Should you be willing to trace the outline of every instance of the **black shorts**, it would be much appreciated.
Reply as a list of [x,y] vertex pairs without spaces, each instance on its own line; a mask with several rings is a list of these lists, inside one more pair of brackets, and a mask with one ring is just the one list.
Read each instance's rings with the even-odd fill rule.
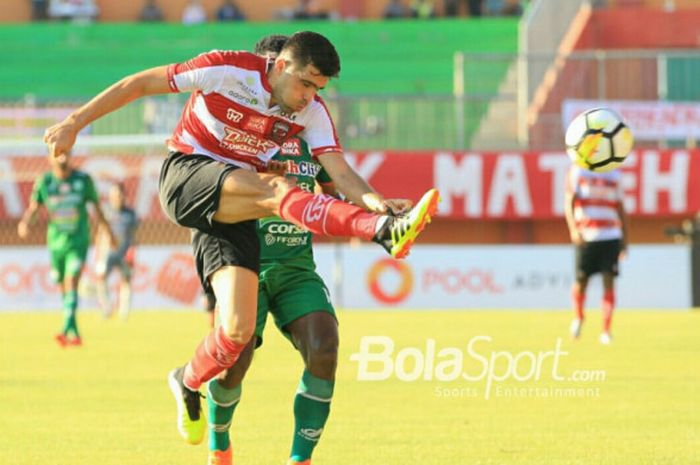
[[621,242],[619,239],[587,242],[576,247],[576,279],[587,278],[596,273],[610,273],[614,276],[618,276],[618,260],[621,248]]
[[218,223],[212,219],[218,206],[222,185],[227,175],[238,167],[220,162],[206,156],[196,154],[190,155],[177,152],[170,154],[162,165],[159,182],[159,198],[163,209],[171,220],[177,224],[191,229],[193,250],[199,276],[205,289],[209,288],[208,279],[212,273],[224,266],[240,266],[258,273],[260,248],[256,230],[256,221],[252,220],[231,224]]

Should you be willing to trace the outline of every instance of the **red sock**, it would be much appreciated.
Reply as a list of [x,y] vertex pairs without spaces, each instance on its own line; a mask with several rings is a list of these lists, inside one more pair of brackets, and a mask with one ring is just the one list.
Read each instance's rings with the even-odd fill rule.
[[198,346],[193,357],[185,368],[184,378],[184,382],[187,387],[192,390],[198,390],[201,384],[208,381],[222,371],[234,365],[246,344],[240,344],[232,340],[225,335],[222,327],[212,331]]
[[584,309],[585,293],[581,293],[579,286],[574,286],[571,293],[573,305],[576,316],[577,319],[582,320],[584,319]]
[[603,328],[604,332],[610,332],[611,321],[615,303],[615,294],[614,290],[610,290],[605,292],[603,297],[602,306],[603,324]]
[[294,188],[281,200],[279,216],[283,219],[289,221],[314,233],[332,236],[352,236],[367,240],[371,240],[374,236],[379,215],[367,212],[361,208],[344,202],[327,195],[315,195],[304,191],[298,188]]

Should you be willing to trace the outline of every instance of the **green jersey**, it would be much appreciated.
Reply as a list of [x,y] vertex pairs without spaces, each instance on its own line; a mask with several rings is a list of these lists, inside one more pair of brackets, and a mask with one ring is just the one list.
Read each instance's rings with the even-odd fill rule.
[[[294,260],[296,265],[311,269],[315,269],[312,250],[312,234],[305,230],[276,216],[258,219],[258,232],[261,248],[261,265],[263,266],[282,261]],[[313,192],[316,180],[321,183],[330,182],[330,178],[318,162],[311,154],[306,142],[299,138],[292,138],[284,143],[278,153],[274,156],[272,160],[288,163],[288,169],[287,176],[296,178],[298,186],[305,191]]]
[[50,250],[65,250],[73,248],[86,248],[90,241],[90,235],[88,214],[86,206],[88,202],[98,203],[98,196],[92,180],[88,174],[78,171],[74,169],[66,179],[58,179],[52,172],[48,172],[36,180],[32,193],[31,199],[46,207],[49,217],[47,232],[47,245]]

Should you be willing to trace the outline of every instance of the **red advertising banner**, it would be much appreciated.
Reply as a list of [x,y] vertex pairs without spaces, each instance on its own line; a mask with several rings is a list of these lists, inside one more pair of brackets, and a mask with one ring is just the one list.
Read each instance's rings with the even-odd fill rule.
[[[384,196],[416,199],[433,185],[441,191],[443,200],[438,215],[456,219],[543,219],[563,216],[565,180],[571,162],[563,152],[512,153],[419,151],[414,152],[392,151],[347,153],[348,162]],[[664,217],[693,215],[700,210],[700,150],[643,150],[631,154],[622,168],[626,208],[631,215]],[[88,157],[76,157],[76,164],[92,175],[101,190],[107,190],[109,180],[124,180],[130,201],[141,218],[162,218],[157,195],[159,170],[163,160],[159,156],[101,155]],[[44,157],[0,157],[0,220],[19,217],[26,206],[33,180],[49,167]]]

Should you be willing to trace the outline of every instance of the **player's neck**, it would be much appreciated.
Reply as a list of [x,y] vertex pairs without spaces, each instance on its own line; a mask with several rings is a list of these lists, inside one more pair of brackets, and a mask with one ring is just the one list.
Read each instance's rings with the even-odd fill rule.
[[64,180],[68,178],[72,172],[72,168],[64,168],[66,169],[59,168],[55,168],[52,170],[53,174],[57,179]]

